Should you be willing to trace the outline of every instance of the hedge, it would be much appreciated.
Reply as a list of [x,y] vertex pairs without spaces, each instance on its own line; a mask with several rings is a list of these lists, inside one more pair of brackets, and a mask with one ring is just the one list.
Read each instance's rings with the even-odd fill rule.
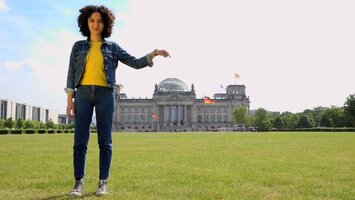
[[38,134],[44,134],[48,133],[47,129],[39,129],[37,130]]
[[275,131],[279,131],[296,132],[355,132],[355,128],[347,127],[339,127],[335,128],[329,127],[316,127],[312,128],[302,128],[288,129],[284,129],[272,130]]
[[48,134],[53,134],[58,132],[54,129],[49,129],[47,130]]
[[0,129],[0,135],[5,134],[9,134],[10,131],[7,129]]
[[23,134],[24,130],[23,132],[23,129],[13,129],[15,130],[11,130],[10,133],[13,134]]
[[35,129],[25,129],[24,132],[26,134],[36,134],[37,132],[37,130]]

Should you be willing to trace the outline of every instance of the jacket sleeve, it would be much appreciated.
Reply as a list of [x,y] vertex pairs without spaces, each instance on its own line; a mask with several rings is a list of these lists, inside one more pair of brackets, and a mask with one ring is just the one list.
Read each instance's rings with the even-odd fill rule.
[[116,44],[117,45],[118,53],[118,60],[127,65],[131,67],[136,69],[140,69],[148,66],[151,67],[152,67],[154,63],[153,63],[152,59],[149,54],[140,58],[137,58],[133,56],[128,53],[118,45]]
[[76,45],[74,44],[72,48],[70,56],[69,65],[67,76],[67,84],[65,89],[64,87],[65,92],[68,94],[72,94],[74,93],[75,71],[76,70],[74,66],[75,58]]

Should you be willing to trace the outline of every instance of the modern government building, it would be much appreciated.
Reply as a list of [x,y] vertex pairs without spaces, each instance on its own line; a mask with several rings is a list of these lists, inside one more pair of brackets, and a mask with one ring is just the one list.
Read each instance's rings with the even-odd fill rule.
[[228,85],[224,93],[216,93],[208,104],[203,98],[196,98],[195,89],[193,83],[189,89],[184,82],[176,78],[167,78],[154,86],[153,97],[149,99],[135,98],[127,98],[126,94],[120,92],[120,86],[116,90],[116,108],[114,116],[113,127],[113,131],[128,132],[172,131],[194,131],[215,130],[232,128],[234,124],[232,115],[235,108],[239,106],[246,106],[249,111],[250,103],[249,97],[245,94],[245,85]]
[[20,119],[27,120],[37,121],[45,123],[51,120],[55,123],[58,123],[58,115],[57,111],[37,106],[33,106],[28,104],[16,102],[11,100],[5,99],[0,99],[0,119],[4,119],[5,120],[9,118],[11,118],[14,120]]

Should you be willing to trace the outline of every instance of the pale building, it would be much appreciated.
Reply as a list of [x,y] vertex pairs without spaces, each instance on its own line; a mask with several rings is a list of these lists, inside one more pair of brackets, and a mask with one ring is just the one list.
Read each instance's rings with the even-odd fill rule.
[[249,111],[250,104],[249,97],[246,96],[244,85],[227,85],[225,93],[217,93],[211,100],[215,103],[206,104],[203,98],[196,98],[195,89],[193,83],[190,90],[184,82],[176,78],[168,78],[155,85],[152,99],[148,98],[128,99],[126,94],[120,92],[120,86],[116,90],[116,108],[113,121],[113,131],[189,131],[218,130],[224,128],[232,128],[234,124],[232,114],[234,110],[237,106],[246,106]]
[[5,120],[9,118],[11,118],[14,120],[20,119],[27,120],[37,121],[45,123],[51,119],[54,123],[58,123],[58,113],[57,111],[41,107],[34,106],[23,103],[19,103],[14,101],[2,99],[0,99],[0,119],[4,119]]

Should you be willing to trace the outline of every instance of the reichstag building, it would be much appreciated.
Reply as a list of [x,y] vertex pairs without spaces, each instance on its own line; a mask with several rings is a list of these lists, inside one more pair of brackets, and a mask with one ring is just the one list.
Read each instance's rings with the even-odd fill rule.
[[154,86],[154,91],[152,99],[131,98],[130,100],[125,93],[120,93],[120,86],[116,90],[116,108],[113,121],[113,127],[114,131],[127,132],[145,132],[164,131],[168,132],[173,131],[206,131],[225,129],[233,127],[233,110],[238,106],[246,106],[249,111],[250,102],[249,97],[245,95],[245,85],[228,85],[225,90],[225,93],[216,93],[210,101],[206,102],[204,98],[198,99],[196,97],[194,85],[192,84],[190,90],[184,82],[176,78],[167,78]]

